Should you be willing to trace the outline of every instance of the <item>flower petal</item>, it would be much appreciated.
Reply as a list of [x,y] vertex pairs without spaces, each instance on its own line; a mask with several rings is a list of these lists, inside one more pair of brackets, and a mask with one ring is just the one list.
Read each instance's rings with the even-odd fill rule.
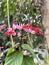
[[12,35],[15,36],[16,34],[16,33],[13,28],[9,28],[4,34],[8,35]]

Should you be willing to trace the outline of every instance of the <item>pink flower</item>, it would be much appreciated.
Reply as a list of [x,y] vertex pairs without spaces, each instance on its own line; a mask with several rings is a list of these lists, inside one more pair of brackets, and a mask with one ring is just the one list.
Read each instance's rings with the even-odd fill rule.
[[3,25],[0,25],[0,30],[1,30],[5,29],[6,25],[5,24],[1,24]]
[[35,31],[30,29],[30,27],[28,31],[28,32],[32,34],[35,34]]
[[19,38],[21,35],[21,33],[19,31],[17,35]]
[[13,23],[12,27],[15,31],[16,29],[16,25],[14,24]]
[[27,29],[23,29],[27,32],[33,34],[35,34],[35,31],[30,29],[31,28]]
[[12,27],[14,30],[19,29],[17,30],[22,30],[22,25],[24,24],[19,24],[15,21],[14,20]]
[[16,33],[13,28],[9,28],[4,34],[8,35],[12,35],[15,36],[16,34]]
[[23,54],[25,56],[27,56],[31,54],[25,50]]
[[22,28],[21,24],[15,24],[13,23],[12,27],[14,30],[18,29],[19,30],[23,29]]

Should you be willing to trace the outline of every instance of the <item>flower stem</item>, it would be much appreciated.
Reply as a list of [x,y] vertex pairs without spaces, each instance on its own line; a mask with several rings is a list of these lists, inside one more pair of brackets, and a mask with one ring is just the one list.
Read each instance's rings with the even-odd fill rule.
[[[12,27],[10,25],[10,17],[9,6],[9,0],[7,0],[7,10],[8,22],[8,28]],[[12,45],[13,47],[14,44],[12,35],[10,35],[10,37]]]
[[27,33],[28,37],[29,44],[33,49],[33,45],[29,35],[29,33]]
[[13,47],[15,45],[13,39],[12,35],[10,36],[12,45]]
[[7,10],[8,22],[8,28],[10,28],[10,16],[9,13],[10,15],[9,10],[9,0],[7,0]]

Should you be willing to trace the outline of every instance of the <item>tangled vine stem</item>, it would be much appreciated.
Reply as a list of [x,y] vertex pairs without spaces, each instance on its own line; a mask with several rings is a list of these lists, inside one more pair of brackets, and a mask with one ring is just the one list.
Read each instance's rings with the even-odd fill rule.
[[[12,27],[10,25],[10,17],[9,13],[10,15],[9,6],[9,0],[7,0],[7,10],[8,22],[8,28]],[[14,44],[12,35],[10,35],[10,37],[12,45],[13,47]]]

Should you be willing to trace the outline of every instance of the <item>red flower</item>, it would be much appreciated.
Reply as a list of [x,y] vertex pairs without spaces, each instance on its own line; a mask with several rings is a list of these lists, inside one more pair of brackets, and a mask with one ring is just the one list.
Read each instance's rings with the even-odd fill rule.
[[12,35],[15,36],[16,34],[16,33],[13,28],[9,28],[4,34],[8,35]]
[[33,26],[29,25],[31,24],[25,24],[21,26],[23,27],[21,28],[26,29],[24,28],[28,29]]
[[22,25],[22,29],[29,33],[33,34],[37,33],[35,34],[43,34],[43,31],[42,33],[38,27],[32,27],[32,25],[26,24],[27,25]]
[[28,24],[16,24],[18,23],[15,24],[14,22],[12,27],[14,30],[19,29],[17,30],[22,30],[22,29],[27,32],[32,34],[36,34],[34,33],[39,34],[43,34],[43,31],[42,33],[38,27],[33,27],[32,25]]
[[30,28],[36,32],[36,34],[43,34],[43,31],[42,33],[38,27],[32,27]]
[[24,25],[22,25],[22,29],[29,33],[34,34],[35,34],[35,31],[31,29],[32,26],[28,24]]

